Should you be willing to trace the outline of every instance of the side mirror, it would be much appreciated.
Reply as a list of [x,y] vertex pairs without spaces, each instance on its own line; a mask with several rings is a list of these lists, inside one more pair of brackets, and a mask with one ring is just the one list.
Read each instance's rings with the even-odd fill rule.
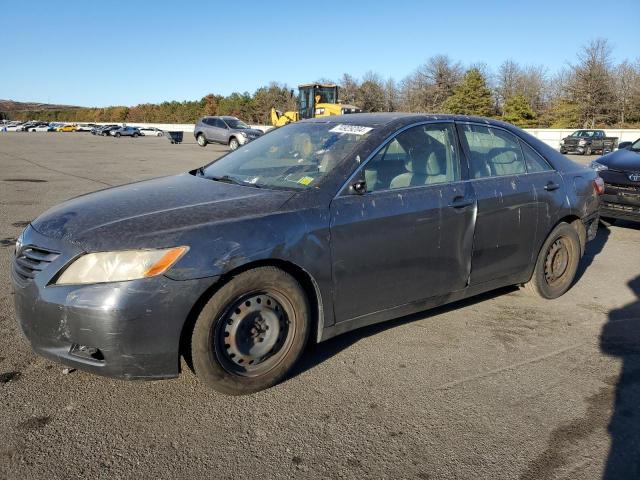
[[367,190],[366,181],[362,180],[359,180],[349,186],[349,192],[350,194],[359,195],[363,195],[365,194]]

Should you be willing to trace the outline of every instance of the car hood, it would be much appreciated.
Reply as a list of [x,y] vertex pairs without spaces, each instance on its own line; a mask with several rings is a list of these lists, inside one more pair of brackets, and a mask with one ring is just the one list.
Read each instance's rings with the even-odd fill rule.
[[596,160],[599,163],[605,165],[610,169],[622,171],[633,171],[635,172],[640,171],[640,152],[636,152],[625,149],[621,149],[606,155]]
[[199,226],[249,217],[266,215],[278,209],[292,196],[293,192],[268,190],[219,182],[185,173],[180,175],[159,178],[107,189],[77,197],[50,209],[32,222],[32,227],[42,235],[67,240],[88,251],[135,248],[156,248],[174,246],[191,230]]
[[249,135],[254,135],[254,136],[258,135],[258,136],[263,134],[264,133],[262,130],[256,129],[241,129],[243,130],[238,130],[240,131],[248,134]]

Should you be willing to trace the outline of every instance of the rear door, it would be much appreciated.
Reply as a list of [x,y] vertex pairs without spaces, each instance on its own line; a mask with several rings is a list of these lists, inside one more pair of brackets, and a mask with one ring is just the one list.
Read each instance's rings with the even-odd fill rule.
[[458,129],[469,164],[470,181],[477,199],[477,212],[471,266],[470,285],[475,285],[502,278],[522,274],[528,271],[535,242],[537,226],[538,208],[532,183],[528,180],[525,162],[518,138],[506,130],[496,127],[470,123],[458,123]]
[[343,192],[331,204],[331,239],[336,321],[343,321],[465,288],[469,274],[475,204],[469,183],[461,180],[459,148],[453,123],[438,123],[415,126],[403,131],[384,145],[357,173],[352,182],[366,180],[366,193]]

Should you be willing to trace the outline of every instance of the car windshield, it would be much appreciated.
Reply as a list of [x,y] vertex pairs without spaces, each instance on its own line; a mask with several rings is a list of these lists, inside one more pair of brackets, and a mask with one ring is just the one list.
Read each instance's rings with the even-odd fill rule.
[[277,129],[234,151],[198,171],[198,175],[215,180],[258,187],[293,189],[300,190],[315,186],[344,158],[368,137],[372,129],[367,127],[329,123],[295,123]]
[[234,129],[248,129],[251,127],[250,126],[238,119],[232,118],[224,118],[224,122],[231,128]]
[[570,135],[572,136],[570,137],[590,137],[594,135],[594,131],[583,130],[579,130]]

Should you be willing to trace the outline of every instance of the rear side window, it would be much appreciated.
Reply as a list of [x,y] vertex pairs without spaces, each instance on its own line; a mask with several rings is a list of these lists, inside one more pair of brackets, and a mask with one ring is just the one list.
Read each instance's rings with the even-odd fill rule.
[[554,170],[545,159],[544,159],[534,150],[525,143],[521,142],[521,146],[523,151],[527,169],[528,173],[533,173],[546,171],[550,171]]
[[462,124],[464,135],[470,154],[470,178],[480,178],[522,174],[526,173],[525,161],[518,139],[513,135],[503,130],[479,125]]
[[223,120],[219,119],[214,119],[215,123],[214,126],[218,128],[227,128],[227,126]]

